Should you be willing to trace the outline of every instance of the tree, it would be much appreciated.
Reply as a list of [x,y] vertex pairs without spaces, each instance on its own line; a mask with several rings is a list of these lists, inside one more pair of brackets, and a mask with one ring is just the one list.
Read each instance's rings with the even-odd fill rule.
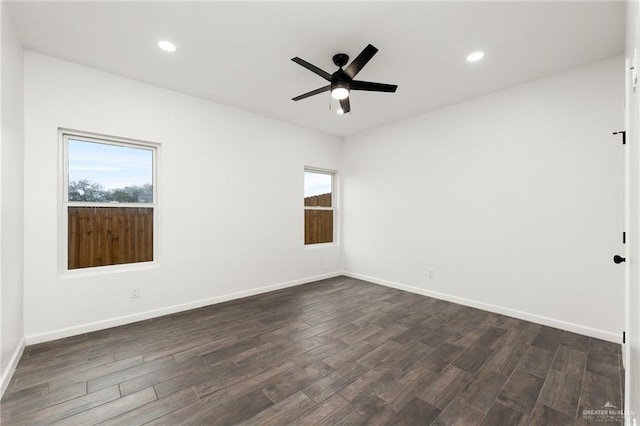
[[107,197],[108,201],[123,202],[136,202],[151,203],[153,200],[153,192],[151,184],[145,184],[141,186],[129,186],[122,188],[113,189],[108,192]]
[[69,183],[69,201],[85,201],[100,202],[105,201],[106,194],[101,185],[96,183],[93,183],[85,179],[82,179],[78,181],[73,181]]
[[153,203],[153,188],[152,184],[137,185],[105,190],[100,184],[91,182],[85,179],[69,182],[69,201],[107,202],[126,203]]

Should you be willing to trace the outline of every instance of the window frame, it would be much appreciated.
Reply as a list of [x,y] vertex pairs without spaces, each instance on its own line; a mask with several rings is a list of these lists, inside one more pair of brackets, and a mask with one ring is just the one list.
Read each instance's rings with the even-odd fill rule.
[[[59,258],[59,276],[64,277],[82,276],[154,268],[159,266],[160,252],[159,246],[160,224],[159,191],[159,162],[161,149],[161,144],[157,143],[82,131],[58,128],[60,160],[58,177],[60,190],[58,211],[61,216],[59,221],[59,239],[60,243]],[[149,208],[153,209],[153,261],[148,261],[70,269],[68,268],[69,248],[68,232],[69,224],[68,207],[118,207]],[[152,169],[153,203],[107,202],[69,201],[68,197],[69,173],[69,139],[123,147],[148,150],[152,152]]]
[[[333,246],[337,245],[337,238],[338,234],[337,223],[338,225],[337,216],[337,199],[336,195],[337,181],[337,171],[329,169],[307,166],[305,166],[303,173],[303,213],[307,210],[326,210],[333,211],[333,233],[331,242],[306,244],[304,234],[306,226],[305,217],[303,214],[303,237],[302,239],[304,247],[309,249]],[[304,192],[305,174],[307,172],[319,174],[331,175],[331,207],[317,206],[305,206],[304,203],[305,196]]]

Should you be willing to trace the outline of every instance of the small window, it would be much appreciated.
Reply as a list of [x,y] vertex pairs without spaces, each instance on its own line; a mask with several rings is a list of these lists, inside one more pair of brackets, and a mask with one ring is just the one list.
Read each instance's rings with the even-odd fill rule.
[[334,243],[334,219],[335,221],[334,184],[335,173],[310,169],[305,169],[304,182],[305,245],[327,243]]
[[155,168],[157,147],[153,145],[112,139],[71,134],[63,134],[65,159],[64,182],[64,209],[67,262],[67,270],[154,261],[154,228],[156,203]]

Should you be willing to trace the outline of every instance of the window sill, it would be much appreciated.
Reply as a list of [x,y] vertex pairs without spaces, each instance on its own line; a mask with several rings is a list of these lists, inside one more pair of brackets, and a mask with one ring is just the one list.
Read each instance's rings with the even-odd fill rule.
[[325,243],[309,244],[305,244],[304,247],[306,249],[311,249],[309,250],[317,249],[335,247],[339,246],[338,245],[335,241],[331,243]]
[[110,274],[132,272],[159,268],[161,264],[157,261],[153,261],[151,262],[144,262],[128,264],[111,265],[107,266],[93,267],[81,268],[69,270],[65,269],[59,274],[59,279],[69,279]]

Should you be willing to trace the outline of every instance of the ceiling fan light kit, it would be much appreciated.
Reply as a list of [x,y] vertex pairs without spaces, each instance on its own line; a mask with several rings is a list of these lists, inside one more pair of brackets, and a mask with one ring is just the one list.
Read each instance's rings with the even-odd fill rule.
[[[340,116],[345,115],[345,113],[341,105],[341,101],[331,96],[330,98],[329,107],[329,111],[330,111]],[[351,114],[349,113],[351,112],[347,113],[347,114]]]
[[335,110],[340,115],[346,114],[351,111],[350,104],[350,92],[354,90],[384,92],[395,92],[398,86],[396,85],[354,80],[355,77],[379,50],[370,44],[344,69],[342,68],[349,62],[349,56],[343,53],[339,53],[333,56],[333,63],[340,68],[332,74],[331,74],[308,62],[298,57],[292,58],[292,61],[315,73],[331,84],[325,86],[292,98],[293,101],[298,101],[320,93],[330,91],[332,97],[340,102],[340,107]]
[[342,100],[348,97],[349,95],[349,89],[345,87],[333,87],[331,91],[331,94],[333,98],[338,100]]

